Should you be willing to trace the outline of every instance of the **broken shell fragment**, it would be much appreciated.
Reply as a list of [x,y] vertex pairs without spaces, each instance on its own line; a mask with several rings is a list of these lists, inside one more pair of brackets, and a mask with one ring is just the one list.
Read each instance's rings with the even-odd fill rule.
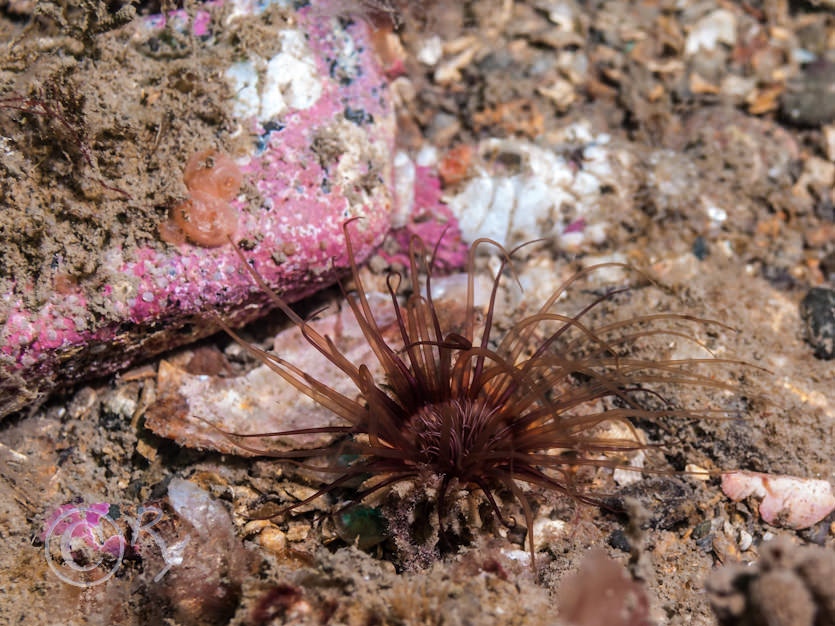
[[[220,376],[194,375],[167,361],[161,361],[157,381],[159,398],[146,412],[146,426],[158,435],[173,439],[183,446],[248,456],[258,456],[257,449],[267,453],[279,452],[298,447],[316,447],[328,445],[335,435],[322,433],[298,436],[235,439],[218,430],[241,433],[265,433],[344,424],[337,417],[311,400],[299,398],[294,388],[276,382],[275,375],[267,365],[261,365],[243,376],[227,378]],[[353,393],[351,382],[337,377],[334,365],[318,359],[294,327],[279,333],[274,342],[275,352],[317,378],[341,381],[333,384],[343,393]],[[310,323],[311,327],[331,337],[356,362],[370,360],[371,352],[356,321],[347,308]],[[375,296],[374,303],[384,296]]]
[[835,500],[830,483],[826,481],[782,475],[772,475],[756,472],[738,471],[722,475],[722,490],[732,501],[739,501],[752,495],[762,499],[759,508],[760,515],[765,522],[778,526],[799,529],[807,528],[819,522],[835,509]]
[[[236,438],[222,432],[251,434],[346,425],[339,417],[307,397],[300,398],[295,388],[276,380],[276,374],[266,365],[261,365],[242,376],[230,377],[206,373],[221,367],[210,363],[209,369],[182,368],[164,359],[159,366],[156,383],[157,399],[145,412],[145,426],[157,435],[172,439],[182,446],[250,457],[286,451],[290,449],[324,447],[335,439],[334,433],[317,433],[301,435]],[[310,347],[298,329],[292,327],[279,333],[274,340],[274,353],[317,379],[332,381],[331,387],[338,392],[349,396],[357,391],[353,383],[339,374],[339,370]],[[352,363],[366,363],[372,376],[381,376],[381,366],[376,360],[359,324],[348,307],[309,322],[310,328],[329,337]],[[466,299],[466,281],[461,281],[462,275],[451,275],[432,282],[433,295],[449,315],[457,315]],[[368,294],[369,304],[382,333],[392,339],[399,333],[389,296],[374,292]],[[476,291],[476,306],[483,306],[484,288]]]

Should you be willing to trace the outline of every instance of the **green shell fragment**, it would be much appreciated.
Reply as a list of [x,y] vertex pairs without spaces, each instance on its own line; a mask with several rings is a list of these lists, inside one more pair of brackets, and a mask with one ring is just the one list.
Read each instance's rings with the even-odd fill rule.
[[357,506],[338,514],[335,518],[336,531],[340,538],[347,543],[356,545],[361,549],[366,549],[374,546],[384,541],[387,537],[387,522],[378,508]]

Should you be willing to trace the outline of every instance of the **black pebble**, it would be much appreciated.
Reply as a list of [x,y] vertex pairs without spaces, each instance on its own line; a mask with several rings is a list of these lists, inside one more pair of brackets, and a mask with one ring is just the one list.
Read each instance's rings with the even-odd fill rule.
[[835,282],[835,251],[831,252],[820,261],[819,267],[825,278],[827,280]]
[[607,543],[612,547],[623,552],[629,553],[631,550],[631,545],[622,529],[617,529],[608,536]]
[[705,259],[710,253],[708,245],[706,241],[702,236],[698,236],[694,241],[691,250],[693,255],[701,261]]
[[798,79],[790,84],[788,89],[780,97],[781,113],[784,120],[795,125],[805,127],[813,127],[827,123],[835,119],[835,75],[835,63],[825,60],[819,60],[804,66]]
[[806,338],[809,343],[814,349],[816,357],[829,360],[835,358],[835,290],[821,287],[811,288],[800,304],[800,314],[805,326]]

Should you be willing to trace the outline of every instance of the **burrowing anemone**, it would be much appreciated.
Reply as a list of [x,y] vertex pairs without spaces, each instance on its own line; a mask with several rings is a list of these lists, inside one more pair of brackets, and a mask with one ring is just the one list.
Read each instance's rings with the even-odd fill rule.
[[[602,457],[605,453],[634,451],[645,448],[629,419],[658,420],[665,417],[705,418],[717,412],[668,408],[643,408],[641,400],[648,395],[661,398],[653,386],[669,383],[731,389],[736,387],[692,371],[698,363],[733,363],[719,358],[652,361],[629,356],[638,339],[662,334],[703,345],[676,328],[658,328],[657,323],[710,324],[717,323],[678,313],[652,314],[590,327],[582,321],[589,311],[623,289],[604,294],[573,316],[551,311],[559,298],[574,282],[610,263],[588,267],[561,285],[534,314],[519,319],[505,335],[497,338],[493,322],[499,286],[514,253],[485,238],[472,243],[464,317],[453,327],[444,328],[432,297],[433,258],[418,239],[411,240],[408,297],[400,296],[401,276],[394,272],[387,277],[387,288],[400,336],[393,346],[387,342],[374,316],[353,255],[348,222],[344,227],[355,292],[345,298],[385,375],[385,380],[373,379],[366,364],[351,363],[329,338],[317,332],[288,306],[238,253],[253,279],[298,328],[308,343],[349,377],[357,389],[356,396],[345,396],[276,355],[260,350],[226,328],[233,337],[292,386],[344,419],[344,425],[252,435],[223,432],[240,448],[329,473],[334,478],[308,498],[283,509],[279,515],[355,481],[365,479],[352,501],[356,502],[407,479],[436,487],[439,529],[442,535],[449,495],[461,489],[482,492],[500,522],[510,526],[495,495],[498,490],[510,495],[520,503],[528,530],[534,514],[520,484],[565,495],[582,502],[599,503],[598,497],[585,491],[575,478],[578,465],[619,467],[619,461]],[[477,248],[487,245],[495,247],[503,257],[485,311],[474,306],[474,271]],[[344,439],[331,446],[278,453],[259,450],[246,437],[286,436],[330,432]],[[335,458],[348,438],[355,460],[348,466],[323,467],[306,462],[311,456]],[[614,422],[625,424],[628,436],[601,435],[600,426]],[[532,532],[527,535],[532,558],[534,550]]]

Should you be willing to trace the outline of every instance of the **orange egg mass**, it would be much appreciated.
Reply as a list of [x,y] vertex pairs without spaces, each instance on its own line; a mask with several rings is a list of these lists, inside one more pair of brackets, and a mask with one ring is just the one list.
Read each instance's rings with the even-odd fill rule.
[[160,224],[160,234],[163,240],[175,245],[183,242],[185,238],[196,244],[209,247],[219,246],[227,242],[229,238],[234,236],[237,228],[237,212],[229,203],[238,193],[242,180],[242,172],[228,155],[209,149],[194,154],[187,162],[183,177],[185,184],[189,191],[189,199],[171,209],[169,220]]
[[227,200],[232,200],[237,193],[242,181],[242,175],[237,165],[226,155],[210,149],[196,153],[189,159],[184,172],[184,182],[190,191],[203,191]]
[[228,237],[233,237],[237,227],[237,214],[234,208],[224,199],[211,194],[200,191],[195,191],[191,193],[190,199],[174,208],[171,217],[191,242],[208,247],[218,246],[228,242]]

